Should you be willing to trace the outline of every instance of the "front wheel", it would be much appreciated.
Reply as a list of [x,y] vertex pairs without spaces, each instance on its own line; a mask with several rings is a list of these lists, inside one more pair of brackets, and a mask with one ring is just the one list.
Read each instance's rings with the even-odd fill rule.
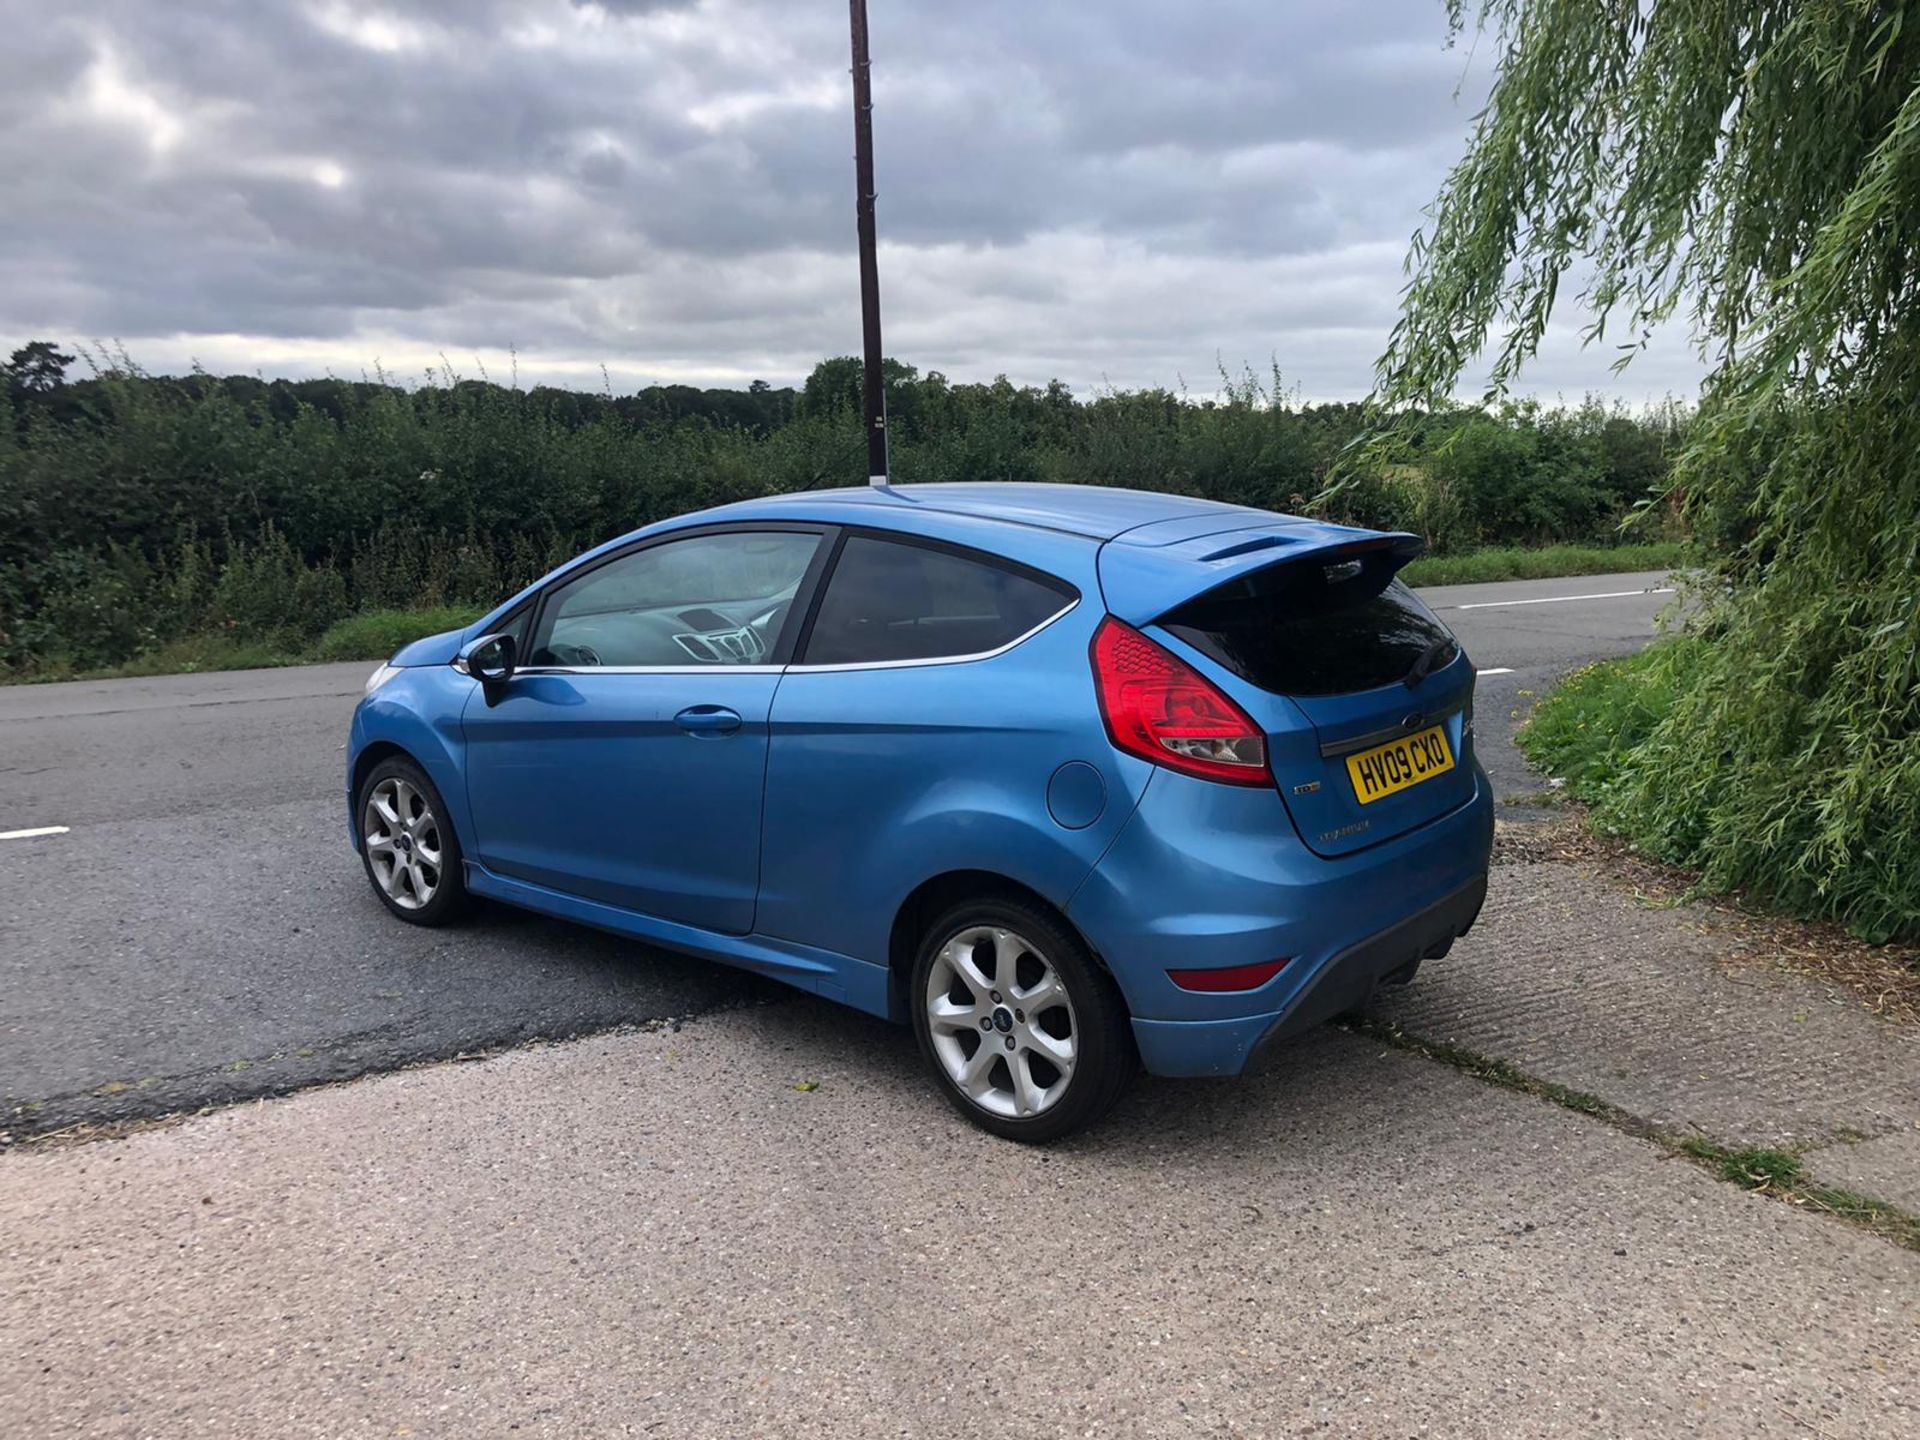
[[1135,1072],[1136,1060],[1127,1012],[1117,989],[1075,934],[1054,917],[1021,900],[994,898],[956,905],[929,927],[916,960],[912,985],[914,1024],[922,1049],[948,1099],[975,1124],[1002,1137],[1031,1142],[1053,1141],[1094,1122],[1111,1107]]
[[441,797],[426,774],[411,761],[395,755],[377,764],[362,783],[356,807],[364,868],[375,891],[390,913],[409,923],[435,927],[453,919],[471,903],[465,887],[461,851]]

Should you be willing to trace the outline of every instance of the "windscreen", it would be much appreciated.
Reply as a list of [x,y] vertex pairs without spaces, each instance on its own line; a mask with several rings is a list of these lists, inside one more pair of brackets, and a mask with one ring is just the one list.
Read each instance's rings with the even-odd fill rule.
[[1457,649],[1448,630],[1393,573],[1398,565],[1383,551],[1363,557],[1300,560],[1236,580],[1187,602],[1160,620],[1162,626],[1247,681],[1273,693],[1294,696],[1338,695],[1373,689],[1403,680],[1424,662],[1429,671],[1451,661]]

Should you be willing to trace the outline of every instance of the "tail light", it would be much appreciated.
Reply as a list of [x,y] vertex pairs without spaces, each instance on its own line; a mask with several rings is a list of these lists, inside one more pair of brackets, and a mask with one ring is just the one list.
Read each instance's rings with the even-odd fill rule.
[[1270,784],[1264,735],[1242,710],[1219,689],[1176,656],[1135,629],[1109,615],[1094,635],[1091,657],[1103,719],[1112,742],[1119,749],[1169,769],[1200,778],[1244,785]]

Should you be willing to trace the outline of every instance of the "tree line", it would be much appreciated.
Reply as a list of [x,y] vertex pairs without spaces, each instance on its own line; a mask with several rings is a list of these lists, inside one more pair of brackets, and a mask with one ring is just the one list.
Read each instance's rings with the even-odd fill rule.
[[[439,371],[412,387],[379,375],[360,380],[147,375],[126,357],[92,357],[91,373],[75,378],[76,357],[45,341],[14,351],[0,396],[0,670],[18,674],[116,664],[186,635],[210,631],[295,645],[356,610],[493,602],[588,545],[673,514],[751,496],[856,483],[865,475],[858,359],[823,360],[800,388],[651,386],[628,395],[511,386]],[[1306,509],[1369,423],[1360,404],[1298,404],[1275,376],[1225,376],[1212,396],[1149,388],[1076,397],[1064,384],[963,383],[887,360],[886,387],[896,478],[904,481],[1055,481],[1163,490],[1281,510]],[[1688,419],[1679,407],[1641,415],[1591,401],[1556,408],[1530,403],[1425,414],[1335,497],[1332,519],[1419,531],[1440,554],[1485,545],[1611,540],[1628,511],[1661,486]]]

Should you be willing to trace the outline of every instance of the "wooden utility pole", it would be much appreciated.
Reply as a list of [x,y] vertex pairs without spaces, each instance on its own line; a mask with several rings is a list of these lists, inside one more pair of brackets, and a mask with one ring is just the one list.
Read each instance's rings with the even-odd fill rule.
[[889,459],[886,423],[876,237],[871,85],[866,0],[850,0],[857,198],[857,219],[863,328],[863,403],[870,484],[885,487],[889,482]]

